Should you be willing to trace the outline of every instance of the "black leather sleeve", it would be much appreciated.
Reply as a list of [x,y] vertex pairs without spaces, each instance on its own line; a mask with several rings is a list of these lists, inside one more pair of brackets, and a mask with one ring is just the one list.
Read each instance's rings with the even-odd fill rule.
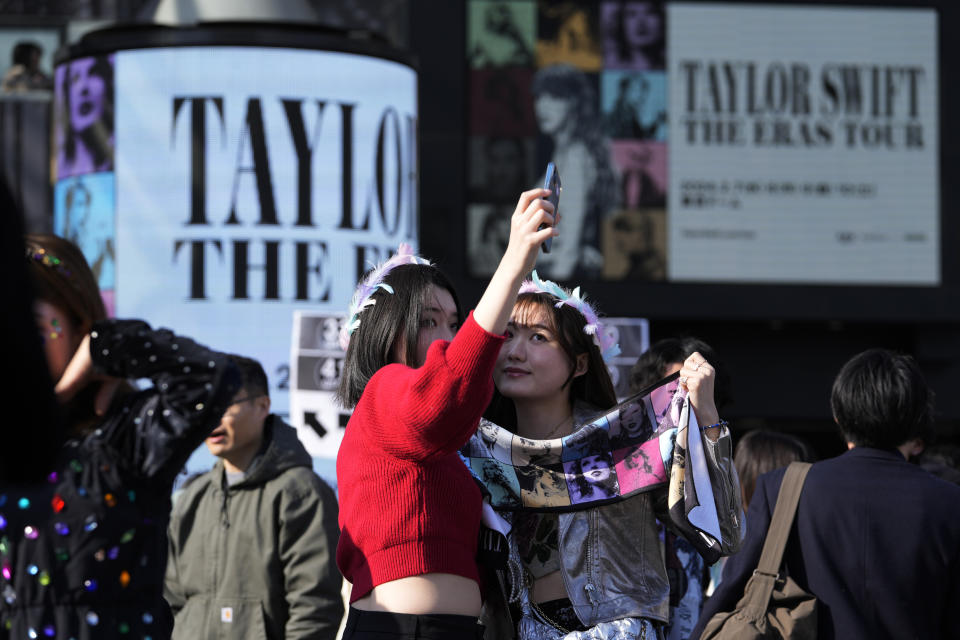
[[151,329],[149,325],[139,320],[109,320],[96,325],[91,333],[91,354],[96,368],[110,376],[129,379],[150,379],[152,387],[126,396],[114,403],[96,435],[113,448],[130,471],[147,479],[171,485],[176,475],[193,451],[219,422],[226,408],[240,387],[240,373],[224,354],[214,351],[165,329]]

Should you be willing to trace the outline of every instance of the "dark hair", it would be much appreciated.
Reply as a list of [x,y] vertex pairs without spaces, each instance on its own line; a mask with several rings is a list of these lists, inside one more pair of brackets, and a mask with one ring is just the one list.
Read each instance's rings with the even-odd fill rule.
[[[93,324],[106,318],[106,311],[96,279],[80,249],[69,240],[52,234],[26,234],[25,239],[27,255],[27,272],[36,299],[45,301],[59,308],[69,316],[75,327],[80,333],[88,333],[92,328]],[[50,257],[45,261],[44,256]]]
[[711,346],[698,338],[689,336],[681,338],[668,338],[657,341],[638,358],[630,373],[630,383],[631,393],[636,393],[662,379],[669,364],[682,363],[694,352],[699,352],[716,371],[714,386],[714,396],[716,407],[720,410],[731,401],[732,397],[730,377],[725,366]]
[[933,392],[928,387],[918,366],[912,357],[881,349],[870,349],[851,358],[841,369],[832,387],[831,404],[833,414],[843,437],[856,446],[893,449],[913,438],[922,438],[928,445],[933,439]]
[[21,65],[29,67],[32,61],[32,57],[35,53],[42,54],[43,50],[41,46],[35,42],[31,41],[23,41],[16,43],[12,51],[12,65]]
[[[585,211],[583,244],[596,245],[599,241],[596,230],[590,228],[586,221],[606,217],[620,202],[618,179],[611,162],[610,142],[604,133],[598,111],[597,91],[586,73],[568,64],[556,64],[540,68],[534,75],[531,85],[531,93],[535,99],[544,94],[567,101],[572,106],[567,118],[572,121],[571,139],[584,145],[587,155],[594,165],[594,179],[587,189]],[[550,147],[547,155],[551,156],[555,153],[556,137],[548,134]]]
[[[580,312],[567,305],[555,306],[556,298],[548,293],[530,293],[519,294],[512,313],[521,321],[536,311],[543,310],[552,324],[551,328],[567,358],[570,366],[570,373],[562,387],[569,386],[571,404],[577,399],[599,409],[607,409],[617,404],[616,394],[608,371],[601,354],[592,337],[583,331],[587,321]],[[485,415],[489,419],[509,430],[516,430],[516,416],[513,401],[496,391]],[[576,360],[580,354],[587,354],[587,371],[582,375],[574,377]]]
[[264,395],[269,397],[269,391],[268,380],[263,368],[259,362],[251,358],[239,355],[231,355],[227,358],[235,364],[236,364],[241,373],[242,383],[242,387],[248,395]]
[[72,83],[71,74],[71,67],[74,61],[69,62],[64,72],[62,93],[63,97],[65,130],[64,145],[64,153],[67,160],[74,163],[76,155],[77,138],[80,138],[93,158],[94,167],[100,167],[108,161],[112,164],[113,146],[108,142],[113,134],[114,119],[113,112],[114,88],[114,69],[108,56],[97,56],[88,73],[101,77],[105,84],[101,116],[99,121],[81,131],[74,130],[71,119],[70,87]]
[[[80,249],[69,240],[50,234],[27,234],[25,238],[27,274],[35,299],[49,303],[65,313],[76,331],[81,336],[90,332],[94,324],[106,318],[106,310],[95,278]],[[94,412],[94,399],[98,385],[90,384],[74,396],[64,407],[67,425],[77,434],[83,434],[93,429],[101,420]],[[128,386],[123,386],[119,393],[127,393],[132,389]]]
[[916,460],[919,466],[929,473],[954,484],[960,484],[960,445],[952,444],[939,444],[933,447],[926,447]]
[[530,91],[534,99],[544,94],[567,101],[573,106],[569,116],[573,123],[572,137],[584,143],[592,158],[598,165],[598,174],[602,171],[611,171],[608,149],[609,144],[603,133],[598,112],[597,92],[586,73],[568,64],[554,64],[540,69],[535,73],[531,85]]
[[377,303],[364,309],[359,316],[360,324],[351,336],[336,397],[341,406],[351,409],[358,402],[369,379],[381,368],[396,361],[395,348],[400,345],[402,363],[413,363],[417,348],[420,320],[427,303],[430,285],[446,290],[451,294],[457,310],[458,321],[462,322],[464,317],[458,298],[451,282],[435,265],[401,265],[390,271],[383,281],[394,289],[392,294],[378,288],[371,296]]
[[661,31],[657,40],[640,48],[647,60],[651,69],[663,68],[665,64],[665,54],[664,47],[666,28],[665,21],[666,17],[662,1],[639,2],[620,0],[619,5],[616,9],[616,22],[612,25],[607,25],[608,35],[614,39],[618,56],[621,62],[628,63],[632,61],[633,57],[632,45],[629,35],[626,30],[626,24],[623,14],[628,5],[646,5],[651,12],[657,14],[661,20]]
[[757,478],[763,474],[786,466],[795,461],[812,462],[814,457],[810,448],[806,443],[796,437],[778,432],[762,430],[754,430],[745,434],[738,443],[735,450],[734,463],[739,479],[744,509],[748,506],[755,489]]
[[27,264],[24,258],[25,245],[22,231],[23,217],[4,180],[0,180],[0,210],[5,212],[4,226],[0,238],[0,270],[4,275],[2,286],[6,309],[0,322],[2,326],[3,356],[0,361],[7,375],[3,390],[5,428],[3,444],[0,448],[0,487],[42,481],[52,468],[59,455],[59,446],[66,434],[64,417],[53,393],[54,389],[37,331],[32,304],[34,299]]

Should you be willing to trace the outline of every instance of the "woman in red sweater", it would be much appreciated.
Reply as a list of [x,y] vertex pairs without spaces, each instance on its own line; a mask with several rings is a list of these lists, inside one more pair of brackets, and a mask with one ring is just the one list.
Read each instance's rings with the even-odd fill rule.
[[341,534],[336,563],[352,587],[345,638],[482,638],[482,627],[477,623],[481,601],[476,555],[481,513],[481,494],[456,451],[468,441],[493,393],[493,369],[520,283],[534,265],[541,242],[557,235],[547,190],[537,189],[522,194],[511,220],[511,234],[506,252],[476,308],[464,322],[452,285],[437,268],[403,250],[372,272],[361,284],[351,304],[351,316],[340,339],[347,352],[338,397],[342,405],[354,408],[337,459]]

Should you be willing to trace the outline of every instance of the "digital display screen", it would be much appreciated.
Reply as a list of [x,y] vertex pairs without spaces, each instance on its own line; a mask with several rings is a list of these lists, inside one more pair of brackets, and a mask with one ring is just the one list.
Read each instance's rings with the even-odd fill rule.
[[542,184],[546,163],[555,162],[564,180],[559,238],[536,266],[541,275],[565,282],[848,285],[929,287],[941,285],[937,25],[936,10],[621,1],[571,2],[470,0],[467,13],[468,158],[465,236],[468,273],[478,279],[493,272],[508,237],[509,217],[520,191]]
[[668,58],[670,62],[669,279],[679,281],[901,285],[940,285],[938,80],[936,13],[932,10],[908,10],[673,4],[668,5]]
[[273,411],[286,414],[289,399],[291,334],[294,310],[344,313],[360,274],[395,251],[401,241],[417,246],[417,75],[411,67],[389,59],[347,52],[247,46],[187,46],[128,50],[67,60],[56,69],[58,115],[55,124],[55,231],[76,240],[94,268],[117,316],[146,318],[155,326],[168,326],[216,349],[258,358],[270,377]]

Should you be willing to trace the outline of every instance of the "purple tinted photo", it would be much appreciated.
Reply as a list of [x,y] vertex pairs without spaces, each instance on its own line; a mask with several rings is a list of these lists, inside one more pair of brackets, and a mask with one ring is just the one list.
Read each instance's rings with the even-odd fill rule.
[[604,53],[604,66],[608,69],[659,70],[665,69],[665,28],[666,24],[664,3],[658,2],[649,2],[617,1],[615,2],[603,2],[601,6],[601,25]]
[[57,179],[72,176],[113,170],[114,138],[113,104],[114,100],[114,79],[113,56],[97,56],[73,60],[58,67],[55,76],[55,136],[57,148]]
[[588,455],[576,460],[564,463],[564,468],[568,489],[572,504],[602,500],[613,498],[619,495],[619,489],[612,459],[608,451],[597,455]]

